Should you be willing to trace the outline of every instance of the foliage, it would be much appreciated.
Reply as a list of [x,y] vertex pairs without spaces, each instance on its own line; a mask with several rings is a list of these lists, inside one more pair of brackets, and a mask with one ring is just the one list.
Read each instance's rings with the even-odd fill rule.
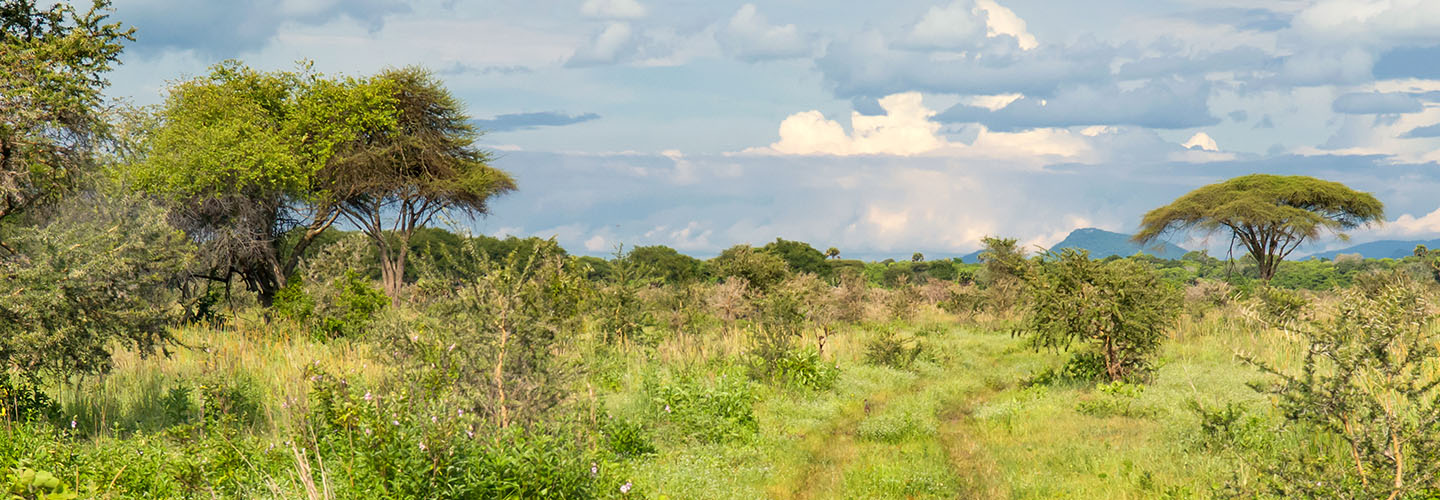
[[519,429],[495,430],[476,423],[471,413],[430,406],[427,401],[404,392],[377,394],[350,386],[345,380],[321,373],[316,375],[311,420],[316,426],[309,450],[295,450],[296,456],[311,462],[310,470],[331,470],[340,476],[331,482],[340,488],[338,498],[373,498],[375,494],[390,498],[545,498],[578,499],[595,498],[597,478],[588,473],[589,456],[566,437],[554,433]]
[[58,414],[58,405],[43,391],[32,377],[28,378],[19,376],[8,371],[0,371],[0,423],[35,421],[41,421],[53,418]]
[[723,442],[747,437],[759,430],[753,407],[756,398],[750,385],[745,379],[727,373],[708,379],[686,373],[668,381],[652,380],[646,386],[653,414],[659,421],[677,427],[675,434],[708,443]]
[[495,426],[508,427],[511,422],[532,422],[565,398],[564,382],[571,372],[556,351],[578,329],[582,298],[588,292],[582,279],[552,241],[523,258],[517,252],[500,261],[491,261],[472,243],[465,245],[466,259],[477,264],[464,274],[474,277],[458,284],[438,278],[429,281],[430,294],[424,303],[426,316],[412,320],[394,319],[378,332],[383,345],[391,346],[412,377],[417,394],[450,389],[469,413],[483,412]]
[[[57,200],[90,164],[96,143],[107,135],[102,92],[109,82],[102,76],[117,64],[125,41],[133,41],[134,29],[108,20],[109,0],[96,0],[84,12],[67,2],[56,2],[47,8],[40,8],[35,0],[12,0],[0,5],[0,68],[0,120],[0,224],[37,205]],[[0,248],[7,246],[7,241],[0,238]]]
[[70,492],[66,485],[58,478],[49,472],[24,468],[9,470],[0,484],[6,500],[70,500],[79,498],[77,494]]
[[395,126],[390,98],[382,86],[360,79],[328,79],[303,67],[300,72],[259,72],[232,61],[213,66],[208,75],[173,85],[138,160],[127,169],[138,187],[184,209],[171,211],[173,222],[201,246],[203,277],[228,282],[235,275],[267,305],[293,272],[307,247],[334,222],[333,194],[323,177],[335,174],[325,170],[342,145],[366,129],[383,129]]
[[991,286],[1008,281],[1020,280],[1025,276],[1028,265],[1023,250],[1018,247],[1018,240],[1011,238],[987,237],[982,240],[983,249],[978,256],[983,266],[979,280],[983,286]]
[[1255,386],[1257,390],[1278,397],[1278,406],[1292,430],[1314,430],[1333,438],[1344,452],[1313,454],[1302,448],[1264,464],[1267,487],[1280,496],[1329,497],[1403,498],[1432,495],[1440,485],[1440,469],[1435,466],[1440,456],[1440,436],[1433,431],[1440,422],[1440,382],[1433,368],[1439,356],[1430,304],[1419,285],[1403,275],[1393,274],[1381,288],[1346,290],[1334,316],[1300,330],[1308,347],[1299,372],[1285,371],[1250,358],[1246,360],[1277,379],[1275,384]]
[[1177,199],[1169,205],[1152,210],[1145,215],[1134,240],[1143,243],[1154,241],[1164,234],[1196,228],[1209,233],[1226,230],[1243,245],[1258,265],[1259,277],[1267,282],[1274,276],[1280,262],[1308,239],[1316,239],[1326,230],[1345,237],[1343,232],[1383,219],[1383,205],[1373,195],[1355,191],[1339,183],[1302,176],[1284,176],[1252,174],[1199,188]]
[[640,296],[640,292],[651,285],[651,268],[623,253],[623,249],[617,249],[616,258],[610,267],[607,282],[597,288],[590,307],[596,320],[595,327],[602,341],[611,343],[630,342],[649,344],[652,339],[645,338],[645,328],[655,322],[653,317]]
[[1153,269],[1136,261],[1125,259],[1104,263],[1091,260],[1085,252],[1066,248],[1058,257],[1041,263],[1029,277],[1027,286],[1029,314],[1027,324],[1031,342],[1038,348],[1068,348],[1076,339],[1084,342],[1091,351],[1103,357],[1107,376],[1113,381],[1145,376],[1151,370],[1167,328],[1175,321],[1179,305],[1179,292],[1161,280]]
[[699,281],[705,276],[704,262],[693,257],[680,253],[674,249],[663,245],[635,247],[624,258],[669,284],[684,284]]
[[381,122],[363,129],[363,133],[343,145],[342,153],[322,171],[324,186],[340,215],[368,235],[379,251],[383,290],[398,304],[410,243],[417,229],[427,225],[439,212],[458,213],[472,216],[488,214],[490,198],[515,190],[515,181],[506,173],[489,165],[490,155],[474,145],[479,135],[462,106],[432,74],[417,67],[385,71],[374,79],[390,108],[394,122]]
[[865,343],[864,359],[869,363],[903,369],[909,368],[923,351],[923,346],[916,338],[901,336],[892,329],[882,328],[872,338]]
[[1258,303],[1258,308],[1262,319],[1272,325],[1284,325],[1300,320],[1304,311],[1309,304],[1304,297],[1293,291],[1267,286],[1262,286],[1255,291],[1255,297]]
[[719,278],[742,278],[751,287],[762,294],[785,279],[790,273],[786,261],[771,253],[757,250],[747,245],[736,245],[725,250],[711,261],[711,268]]
[[808,273],[823,277],[830,276],[832,269],[826,260],[825,254],[806,243],[798,241],[792,241],[778,238],[773,242],[769,243],[760,248],[761,251],[778,256],[785,261],[791,273]]
[[187,263],[190,249],[182,235],[164,223],[164,211],[145,200],[122,195],[116,187],[102,184],[65,200],[47,221],[32,227],[15,228],[10,239],[18,253],[0,259],[0,368],[15,367],[27,373],[45,372],[62,376],[105,372],[111,367],[110,352],[116,345],[130,347],[148,355],[170,341],[169,325],[180,315],[173,292],[177,278]]
[[773,377],[777,380],[789,386],[811,391],[825,391],[833,388],[839,377],[840,371],[838,365],[825,362],[817,350],[808,348],[793,348],[783,352],[774,360]]

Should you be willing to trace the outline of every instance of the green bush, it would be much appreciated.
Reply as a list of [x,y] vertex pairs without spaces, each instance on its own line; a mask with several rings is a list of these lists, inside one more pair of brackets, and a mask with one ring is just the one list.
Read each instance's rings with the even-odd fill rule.
[[923,346],[916,338],[900,336],[893,329],[883,328],[865,343],[865,350],[864,357],[867,363],[901,369],[909,368],[923,351]]
[[675,435],[686,436],[699,441],[712,443],[751,437],[759,428],[753,412],[753,403],[757,399],[748,381],[727,373],[709,380],[690,375],[684,375],[666,382],[652,381],[647,388],[652,408],[659,421],[676,426]]
[[605,447],[621,459],[635,458],[653,454],[658,451],[651,441],[646,428],[643,424],[607,415],[606,419],[602,423],[600,431]]
[[0,370],[0,422],[18,422],[51,420],[57,416],[59,408],[39,387],[34,381]]
[[790,386],[815,391],[825,391],[833,388],[840,375],[840,371],[837,365],[825,362],[816,350],[809,348],[790,349],[776,359],[774,368],[773,377],[779,381]]
[[1105,374],[1111,380],[1142,378],[1152,370],[1166,331],[1176,320],[1180,303],[1180,294],[1173,286],[1162,281],[1150,265],[1129,258],[1104,262],[1090,260],[1087,252],[1066,249],[1056,258],[1044,260],[1032,269],[1027,278],[1028,309],[1027,325],[1031,343],[1037,348],[1066,349],[1075,341],[1083,342],[1089,352],[1099,355],[1104,360]]

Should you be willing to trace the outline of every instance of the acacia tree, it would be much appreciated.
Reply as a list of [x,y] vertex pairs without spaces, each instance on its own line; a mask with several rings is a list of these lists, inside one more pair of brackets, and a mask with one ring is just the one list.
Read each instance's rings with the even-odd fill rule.
[[1261,279],[1267,281],[1273,277],[1281,261],[1306,241],[1320,237],[1322,232],[1328,230],[1343,239],[1348,237],[1342,232],[1383,220],[1383,204],[1370,194],[1356,191],[1342,184],[1304,176],[1282,176],[1263,174],[1252,174],[1199,188],[1177,199],[1170,204],[1150,211],[1143,218],[1140,231],[1132,238],[1139,243],[1149,243],[1166,234],[1197,228],[1208,233],[1224,230],[1231,233],[1235,241],[1239,241],[1256,261]]
[[354,141],[361,131],[383,130],[394,125],[391,96],[384,86],[360,78],[329,79],[303,68],[298,72],[257,72],[231,60],[213,67],[209,75],[174,85],[131,172],[139,187],[185,209],[171,211],[172,221],[200,245],[203,271],[199,276],[228,283],[235,275],[267,305],[285,284],[307,246],[337,219],[338,213],[321,177],[340,144]]
[[[90,160],[95,141],[104,136],[103,90],[109,83],[101,76],[117,63],[125,41],[133,40],[134,29],[108,20],[109,1],[97,0],[83,13],[67,3],[57,3],[43,10],[32,0],[8,0],[0,4],[0,69],[0,137],[0,223],[39,203],[54,200]],[[2,239],[0,247],[9,248]]]
[[382,282],[387,295],[398,302],[412,236],[442,212],[453,211],[470,217],[487,214],[490,198],[516,189],[510,175],[489,165],[491,156],[474,145],[479,134],[460,104],[429,72],[414,67],[383,72],[374,79],[387,90],[394,107],[394,125],[365,130],[323,174],[327,191],[338,213],[369,236],[379,253]]

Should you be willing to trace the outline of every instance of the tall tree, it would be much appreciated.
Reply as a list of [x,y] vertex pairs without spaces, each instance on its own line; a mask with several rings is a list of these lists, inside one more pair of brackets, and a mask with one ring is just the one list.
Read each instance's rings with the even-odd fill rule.
[[213,67],[209,75],[173,85],[139,161],[131,169],[138,186],[184,209],[171,211],[174,222],[200,245],[204,277],[229,283],[235,275],[268,306],[275,292],[284,287],[306,247],[338,217],[333,195],[325,190],[330,183],[322,179],[339,145],[353,142],[362,131],[384,130],[394,126],[393,100],[386,87],[361,78],[330,79],[302,67],[298,72],[258,72],[231,60]]
[[490,198],[514,190],[516,184],[507,173],[490,166],[491,155],[474,145],[479,134],[460,104],[428,71],[414,67],[383,72],[375,80],[387,89],[395,109],[395,125],[366,130],[322,175],[339,214],[370,237],[379,252],[382,281],[387,294],[398,303],[412,236],[442,212],[453,212],[472,217],[488,213]]
[[[0,224],[38,203],[55,200],[89,161],[96,140],[104,136],[105,125],[102,92],[109,82],[102,76],[117,63],[125,41],[131,41],[134,30],[117,22],[108,22],[109,0],[97,0],[84,12],[63,1],[41,9],[34,0],[8,0],[0,4],[0,90]],[[9,248],[2,239],[0,247]]]
[[1257,264],[1260,278],[1268,282],[1275,274],[1280,262],[1303,243],[1321,236],[1324,231],[1332,232],[1342,239],[1347,238],[1345,231],[1383,220],[1383,204],[1370,194],[1356,191],[1342,184],[1304,176],[1282,176],[1263,174],[1252,174],[1199,188],[1145,215],[1134,242],[1149,243],[1166,234],[1197,228],[1208,233],[1226,231],[1246,248]]

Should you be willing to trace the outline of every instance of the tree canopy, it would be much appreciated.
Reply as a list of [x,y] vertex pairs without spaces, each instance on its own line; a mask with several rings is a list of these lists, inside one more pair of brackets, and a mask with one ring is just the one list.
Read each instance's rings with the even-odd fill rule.
[[777,238],[774,242],[766,244],[760,250],[777,256],[784,260],[792,272],[799,273],[809,273],[824,277],[830,276],[831,268],[826,261],[826,255],[807,243],[799,241],[794,241]]
[[393,105],[394,124],[384,123],[365,129],[323,173],[327,193],[334,198],[339,213],[371,238],[380,254],[382,280],[387,293],[396,300],[402,283],[410,240],[417,229],[430,223],[436,215],[447,210],[471,217],[488,213],[488,200],[517,188],[510,174],[490,166],[491,155],[474,145],[481,132],[472,125],[462,106],[430,72],[413,67],[386,71],[375,77]]
[[1320,237],[1326,230],[1346,239],[1344,231],[1383,220],[1383,204],[1370,194],[1356,191],[1340,183],[1303,176],[1281,176],[1265,174],[1253,174],[1198,188],[1169,204],[1150,211],[1143,218],[1140,230],[1134,237],[1135,242],[1149,243],[1166,234],[1197,229],[1209,233],[1228,231],[1242,244],[1258,264],[1260,278],[1267,281],[1274,276],[1280,262],[1303,243]]
[[76,178],[76,172],[88,163],[96,140],[104,136],[105,124],[102,91],[109,83],[101,76],[117,64],[125,41],[133,40],[134,29],[108,20],[109,1],[97,0],[84,12],[65,2],[41,10],[33,0],[17,0],[0,3],[0,69],[0,138],[0,223],[38,203],[52,199]]
[[141,157],[129,170],[137,186],[185,210],[171,210],[173,222],[199,244],[205,275],[226,282],[235,274],[266,303],[293,272],[306,247],[337,219],[336,199],[325,176],[335,174],[327,168],[341,145],[352,143],[361,132],[395,127],[392,95],[384,87],[366,79],[324,77],[304,67],[295,72],[258,72],[232,60],[214,66],[208,75],[173,85],[141,152]]

